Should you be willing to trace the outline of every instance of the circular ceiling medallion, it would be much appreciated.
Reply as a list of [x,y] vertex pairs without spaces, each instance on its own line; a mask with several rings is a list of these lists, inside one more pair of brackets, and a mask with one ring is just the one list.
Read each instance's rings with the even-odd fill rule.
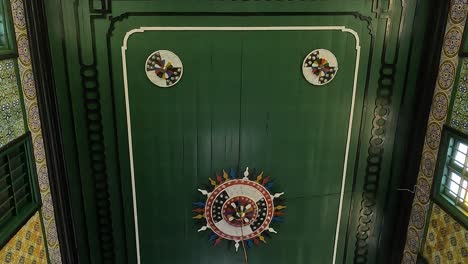
[[179,82],[182,77],[183,71],[183,67],[182,63],[180,59],[177,55],[170,51],[166,50],[158,50],[149,56],[146,61],[145,68],[146,74],[149,80],[154,84],[158,86],[163,88],[170,87],[174,85]]
[[334,54],[328,50],[324,49],[316,49],[307,55],[303,62],[302,68],[305,79],[310,83],[314,85],[324,85],[332,81],[336,74],[338,70],[338,63],[336,58]]
[[261,242],[266,243],[265,237],[277,232],[270,226],[274,222],[281,222],[283,213],[281,210],[287,207],[279,204],[279,197],[284,193],[279,193],[272,195],[269,191],[274,184],[270,181],[270,177],[264,177],[262,172],[251,179],[249,178],[250,174],[247,167],[242,178],[238,177],[236,173],[231,170],[229,174],[223,170],[223,176],[217,176],[215,180],[209,178],[211,185],[211,190],[199,190],[202,194],[206,196],[206,201],[193,203],[196,208],[191,211],[198,214],[192,218],[202,221],[202,226],[198,231],[204,231],[209,229],[213,232],[209,239],[215,245],[219,244],[223,239],[234,241],[236,250],[239,248],[239,242],[245,241],[249,247],[259,244]]

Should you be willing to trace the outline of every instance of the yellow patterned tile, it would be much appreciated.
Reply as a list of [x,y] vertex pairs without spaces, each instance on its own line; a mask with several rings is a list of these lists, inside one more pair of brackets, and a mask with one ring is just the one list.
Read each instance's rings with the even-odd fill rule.
[[36,213],[18,232],[0,251],[0,262],[4,264],[14,264],[18,263],[25,264],[47,264],[47,259],[43,235],[42,225],[41,225],[39,213]]
[[427,232],[426,239],[423,251],[423,256],[427,259],[429,263],[446,264],[459,264],[468,263],[468,231],[463,227],[454,219],[438,206],[434,204]]

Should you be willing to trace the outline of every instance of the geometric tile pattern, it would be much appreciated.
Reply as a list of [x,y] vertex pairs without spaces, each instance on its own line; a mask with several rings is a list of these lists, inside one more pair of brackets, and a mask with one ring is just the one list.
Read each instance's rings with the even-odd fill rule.
[[22,105],[21,104],[19,91],[15,69],[14,61],[10,59],[0,61],[0,147],[1,147],[25,133]]
[[47,264],[47,259],[40,217],[38,211],[18,232],[0,251],[0,261],[4,264],[14,263],[35,264]]
[[461,264],[468,263],[468,231],[464,228],[455,220],[438,206],[434,203],[432,211],[432,214],[430,218],[425,244],[423,251],[423,256],[427,259],[429,263],[452,264]]
[[436,163],[436,159],[439,148],[442,132],[442,128],[447,120],[448,110],[456,74],[456,70],[459,62],[458,56],[464,29],[468,8],[468,0],[450,0],[449,14],[446,25],[439,69],[426,131],[425,140],[422,153],[418,177],[415,188],[415,194],[412,207],[403,256],[402,263],[407,264],[412,264],[416,263],[417,255],[420,250],[429,211],[430,203],[430,195]]
[[41,208],[46,237],[48,253],[52,264],[61,263],[61,257],[55,222],[54,211],[50,189],[49,180],[41,128],[41,121],[39,115],[36,93],[36,90],[32,67],[26,21],[24,11],[23,0],[10,0],[14,25],[16,36],[18,55],[18,64],[26,114],[27,124],[32,136],[34,154],[42,203],[42,208]]
[[463,132],[468,134],[468,58],[463,58],[461,67],[460,71],[460,75],[457,89],[454,90],[454,100],[451,112],[451,117],[450,126]]

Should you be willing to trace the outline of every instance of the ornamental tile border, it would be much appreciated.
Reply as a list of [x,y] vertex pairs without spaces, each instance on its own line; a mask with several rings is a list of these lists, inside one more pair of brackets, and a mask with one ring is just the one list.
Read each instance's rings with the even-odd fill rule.
[[54,210],[51,195],[44,148],[41,127],[41,123],[38,110],[35,83],[32,68],[28,36],[24,11],[24,4],[23,0],[10,0],[18,48],[18,63],[21,82],[23,91],[26,115],[27,123],[33,139],[34,153],[42,202],[42,215],[44,224],[48,250],[51,264],[62,263],[54,216]]
[[448,103],[451,97],[454,82],[459,59],[457,55],[459,51],[468,9],[468,0],[451,0],[450,12],[445,31],[444,44],[441,53],[440,68],[436,85],[427,128],[424,147],[419,171],[415,197],[413,203],[402,262],[404,264],[415,264],[417,259],[417,254],[421,246],[422,239],[424,235],[424,228],[429,211],[430,205],[430,192],[436,164],[436,159],[440,143],[442,128],[447,119],[448,111]]

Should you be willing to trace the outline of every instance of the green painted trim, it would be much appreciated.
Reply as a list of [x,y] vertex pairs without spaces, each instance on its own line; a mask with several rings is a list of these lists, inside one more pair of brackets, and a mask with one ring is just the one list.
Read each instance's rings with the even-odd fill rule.
[[417,257],[416,264],[428,264],[428,262],[425,257],[421,254],[418,254]]
[[5,46],[0,46],[0,59],[3,59],[17,57],[18,55],[17,51],[16,38],[12,16],[12,14],[9,0],[0,0],[0,11],[4,17],[5,24],[4,28],[5,32],[6,44]]
[[48,249],[48,245],[46,237],[44,221],[43,220],[42,209],[39,209],[38,211],[40,220],[43,238],[45,248],[47,263],[49,264],[51,263],[50,258],[49,250]]
[[418,258],[419,260],[419,257],[423,257],[425,243],[427,234],[429,227],[431,216],[432,216],[433,206],[434,203],[431,200],[429,203],[429,208],[427,212],[426,219],[423,232],[424,235],[423,236],[420,245],[419,244]]
[[27,117],[25,101],[23,91],[23,87],[22,87],[20,71],[19,70],[18,59],[14,59],[13,62],[14,62],[14,66],[16,78],[17,85],[19,97],[21,105],[23,116],[23,124],[25,133],[27,133],[29,130],[28,121]]
[[[468,57],[468,32],[466,29],[463,34],[462,42],[460,47],[459,54],[460,57]],[[467,28],[468,24],[468,20],[466,20],[465,23],[465,28]]]
[[34,148],[33,148],[31,135],[28,131],[27,134],[26,132],[27,138],[25,146],[27,154],[27,158],[28,170],[30,174],[30,178],[29,178],[31,186],[32,193],[34,196],[34,201],[40,206],[42,206],[42,202],[40,194],[38,179],[34,154]]
[[465,212],[460,209],[441,192],[441,186],[443,175],[447,165],[448,160],[447,156],[447,152],[450,144],[451,139],[455,139],[468,144],[468,140],[467,136],[452,128],[448,126],[444,126],[443,133],[437,158],[436,170],[435,170],[432,195],[434,202],[439,205],[442,209],[452,216],[455,220],[462,224],[466,228],[468,228],[468,212]]
[[[457,69],[454,83],[449,100],[448,111],[446,122],[446,124],[454,129],[458,129],[451,126],[452,118],[453,107],[454,107],[456,96],[458,89],[459,83],[460,85],[461,70],[463,67],[464,61],[468,59],[468,58],[461,57],[459,61]],[[468,29],[467,31],[464,32],[468,32]]]

